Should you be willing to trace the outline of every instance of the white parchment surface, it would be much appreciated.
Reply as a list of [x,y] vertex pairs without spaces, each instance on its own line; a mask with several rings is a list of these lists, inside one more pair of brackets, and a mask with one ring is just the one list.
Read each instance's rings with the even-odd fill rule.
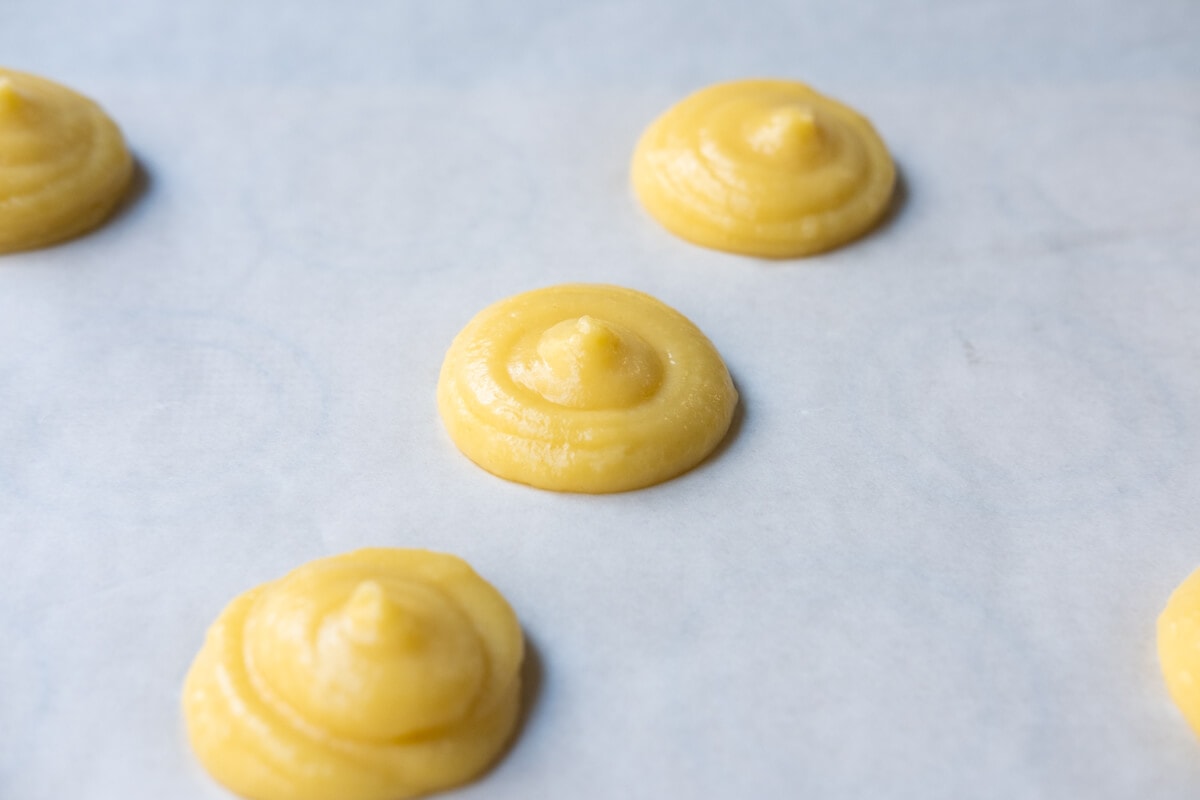
[[[1200,10],[1191,0],[1084,3],[786,0],[755,2],[206,2],[6,0],[0,6],[0,64],[56,78],[98,99],[123,126],[141,167],[134,195],[114,220],[95,234],[55,248],[0,257],[0,792],[1,800],[224,798],[188,753],[177,705],[182,678],[210,622],[232,596],[314,558],[368,545],[428,547],[460,554],[507,595],[523,621],[532,650],[526,723],[512,750],[485,779],[452,795],[464,798],[1198,798],[1200,744],[1167,698],[1155,659],[1154,622],[1172,588],[1200,564]],[[690,316],[723,353],[744,399],[729,442],[697,471],[656,488],[612,497],[562,496],[506,483],[473,466],[450,444],[437,419],[433,387],[449,340],[482,306],[519,291],[566,281],[614,282],[650,293]],[[888,223],[855,245],[807,261],[767,262],[703,250],[669,236],[638,208],[627,185],[628,159],[641,128],[678,98],[713,81],[760,75],[801,78],[867,113],[893,150],[904,180]]]

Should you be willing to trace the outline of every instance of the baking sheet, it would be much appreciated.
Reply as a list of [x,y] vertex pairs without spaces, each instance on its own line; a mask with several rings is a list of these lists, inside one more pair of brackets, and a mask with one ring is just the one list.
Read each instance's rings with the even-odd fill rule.
[[[0,588],[0,798],[223,798],[187,752],[178,709],[179,686],[207,626],[231,596],[313,558],[367,545],[420,546],[461,554],[508,596],[532,646],[526,723],[510,753],[487,777],[455,797],[1195,797],[1200,788],[1199,745],[1165,695],[1154,652],[1154,621],[1172,587],[1200,564],[1200,313],[1200,10],[1188,3],[995,3],[524,3],[441,2],[126,4],[8,1],[0,34],[2,62],[63,81],[98,99],[124,127],[142,172],[130,202],[107,227],[74,243],[0,258],[0,544],[8,564]],[[519,291],[566,281],[614,282],[654,294],[695,320],[724,354],[744,401],[728,443],[697,471],[653,489],[602,498],[545,493],[494,479],[458,454],[440,427],[432,394],[443,352],[456,331],[484,305]],[[628,159],[639,131],[672,101],[712,81],[752,75],[799,77],[865,111],[891,146],[903,176],[900,202],[884,227],[853,246],[807,261],[765,262],[703,250],[670,237],[637,208],[627,184]]]

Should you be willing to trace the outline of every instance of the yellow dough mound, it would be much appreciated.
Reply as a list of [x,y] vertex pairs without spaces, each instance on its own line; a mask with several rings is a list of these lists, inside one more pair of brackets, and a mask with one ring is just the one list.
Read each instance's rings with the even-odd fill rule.
[[480,312],[455,338],[445,358],[438,386],[438,406],[446,428],[458,448],[481,467],[503,478],[550,490],[593,493],[617,492],[644,487],[672,478],[692,468],[714,449],[727,432],[738,397],[723,361],[709,340],[683,315],[644,293],[612,286],[575,284],[545,288],[506,299]]
[[256,800],[401,800],[464,783],[478,774],[498,756],[512,733],[518,716],[523,639],[518,621],[504,598],[459,558],[423,550],[367,549],[308,563],[280,579],[235,598],[213,624],[184,684],[183,705],[191,745],[210,775],[235,793]]
[[1161,667],[1170,694],[1196,733],[1200,736],[1200,570],[1196,570],[1176,589],[1158,620],[1158,648]]
[[35,248],[68,239],[97,226],[116,207],[130,181],[134,165],[118,127],[94,102],[60,85],[32,75],[0,68],[0,253]]
[[809,255],[837,247],[866,233],[885,213],[895,184],[895,167],[885,145],[867,119],[850,108],[798,82],[781,80],[745,80],[714,85],[691,95],[667,111],[648,128],[637,145],[632,164],[632,183],[644,207],[667,229],[686,240],[711,248],[760,257],[781,258]]

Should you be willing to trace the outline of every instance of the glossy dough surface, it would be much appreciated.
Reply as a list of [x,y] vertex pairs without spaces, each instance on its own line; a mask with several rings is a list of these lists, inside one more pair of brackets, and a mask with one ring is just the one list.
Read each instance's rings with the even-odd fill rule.
[[653,122],[637,144],[632,167],[633,188],[646,209],[670,231],[683,238],[706,247],[762,257],[783,258],[812,254],[836,247],[864,234],[880,219],[889,204],[895,181],[895,168],[888,151],[869,121],[848,107],[798,82],[781,80],[746,80],[713,85],[686,98]]
[[1161,667],[1170,694],[1196,733],[1200,736],[1200,569],[1190,575],[1173,593],[1158,620],[1158,648]]
[[189,737],[197,756],[213,777],[237,794],[257,800],[399,800],[460,784],[473,778],[497,757],[512,733],[518,716],[523,637],[515,614],[501,595],[459,558],[424,550],[365,549],[312,562],[275,581],[236,597],[213,624],[185,682],[183,704]]
[[0,253],[34,248],[71,238],[98,225],[118,204],[130,181],[134,165],[118,127],[94,102],[56,83],[25,73],[0,69]]
[[546,489],[592,493],[618,492],[648,486],[679,475],[697,464],[716,447],[728,430],[738,396],[722,359],[704,334],[678,312],[641,292],[612,286],[575,284],[546,288],[511,297],[480,312],[455,338],[444,360],[438,387],[438,408],[452,440],[471,460],[500,477]]

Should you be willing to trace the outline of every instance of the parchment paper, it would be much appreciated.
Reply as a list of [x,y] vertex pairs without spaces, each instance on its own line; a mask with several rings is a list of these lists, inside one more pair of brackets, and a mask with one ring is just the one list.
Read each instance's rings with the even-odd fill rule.
[[[58,247],[0,258],[0,799],[224,798],[189,754],[177,705],[182,678],[210,622],[232,596],[314,558],[372,544],[456,552],[508,595],[532,645],[526,722],[510,753],[460,798],[1194,798],[1200,795],[1200,744],[1167,698],[1155,658],[1155,620],[1172,588],[1200,563],[1200,8],[1191,2],[660,2],[80,2],[7,0],[0,9],[0,63],[60,80],[98,99],[123,126],[141,167],[129,204],[101,231]],[[433,391],[445,346],[475,312],[508,294],[570,280],[623,284],[652,294],[691,317],[723,353],[743,397],[736,428],[718,454],[692,473],[648,491],[597,497],[551,494],[503,482],[458,454],[437,420]],[[867,113],[892,148],[904,181],[891,219],[863,241],[808,261],[767,262],[703,250],[671,237],[638,208],[627,184],[628,157],[643,126],[684,94],[714,81],[761,75],[801,78]]]

